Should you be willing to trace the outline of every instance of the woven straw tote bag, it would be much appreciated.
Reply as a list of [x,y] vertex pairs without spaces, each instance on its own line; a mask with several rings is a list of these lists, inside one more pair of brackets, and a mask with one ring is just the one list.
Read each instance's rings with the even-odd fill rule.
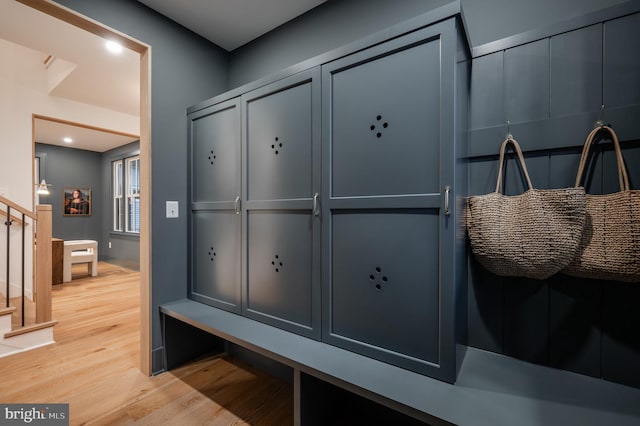
[[576,179],[576,188],[581,184],[591,146],[601,132],[606,133],[611,137],[616,153],[620,191],[612,194],[598,195],[586,194],[587,215],[585,229],[577,256],[562,273],[578,277],[633,282],[640,282],[640,190],[631,190],[617,135],[611,127],[601,126],[591,131],[587,138],[583,149]]
[[[467,199],[466,222],[472,252],[481,265],[493,273],[502,276],[517,276],[538,279],[545,279],[562,270],[574,259],[578,251],[585,222],[585,190],[579,187],[560,189],[534,189],[531,182],[520,147],[516,140],[509,138],[503,142],[500,151],[498,178],[495,192],[486,195],[472,196]],[[501,184],[505,150],[510,143],[517,155],[529,189],[520,195],[508,196],[501,194]]]

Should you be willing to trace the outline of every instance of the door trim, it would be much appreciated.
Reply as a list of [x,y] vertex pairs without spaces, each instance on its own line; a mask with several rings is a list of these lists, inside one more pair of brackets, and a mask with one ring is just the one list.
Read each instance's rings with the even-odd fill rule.
[[140,370],[147,375],[151,375],[152,371],[151,312],[151,222],[151,96],[151,46],[65,7],[48,0],[16,0],[18,2],[101,37],[117,41],[127,48],[140,54],[140,139],[141,185],[140,204],[141,202],[140,235]]

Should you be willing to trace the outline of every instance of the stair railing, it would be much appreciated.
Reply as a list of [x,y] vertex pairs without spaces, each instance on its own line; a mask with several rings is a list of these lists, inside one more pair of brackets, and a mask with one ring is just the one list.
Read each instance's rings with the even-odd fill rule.
[[6,229],[6,307],[10,307],[11,291],[11,257],[14,252],[11,247],[11,234],[12,226],[17,225],[21,226],[21,247],[20,251],[21,289],[20,293],[21,315],[20,321],[21,326],[25,326],[25,292],[26,278],[25,274],[26,250],[26,228],[31,222],[37,231],[35,242],[37,241],[35,252],[35,277],[32,286],[36,308],[36,323],[51,321],[51,294],[52,276],[51,272],[52,266],[51,256],[52,222],[52,210],[51,205],[38,205],[35,214],[6,198],[0,195],[0,204],[5,206],[5,210],[0,210],[0,215],[4,216]]

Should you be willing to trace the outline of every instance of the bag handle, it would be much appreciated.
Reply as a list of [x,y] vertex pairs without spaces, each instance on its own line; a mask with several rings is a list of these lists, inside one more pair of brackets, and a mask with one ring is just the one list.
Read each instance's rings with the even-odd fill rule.
[[581,156],[578,171],[577,173],[575,186],[579,187],[581,183],[588,158],[590,149],[594,141],[596,136],[601,130],[609,133],[612,138],[617,160],[618,174],[620,189],[622,191],[628,190],[630,186],[627,172],[624,163],[618,138],[614,130],[608,126],[601,126],[593,129],[589,134],[586,139]]
[[500,192],[501,188],[502,174],[504,162],[504,156],[507,146],[511,143],[520,163],[523,173],[526,179],[528,185],[528,189],[533,189],[533,188],[526,166],[522,152],[518,143],[515,139],[509,137],[504,140],[500,148],[499,167],[496,189],[495,193],[496,192]]

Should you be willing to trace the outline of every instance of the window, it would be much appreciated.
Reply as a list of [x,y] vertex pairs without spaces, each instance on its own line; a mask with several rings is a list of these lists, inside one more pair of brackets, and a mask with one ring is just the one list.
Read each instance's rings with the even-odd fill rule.
[[126,186],[127,190],[126,196],[127,196],[126,230],[128,232],[140,233],[140,172],[139,167],[140,161],[139,156],[127,158],[125,161],[127,176]]
[[113,231],[132,233],[140,233],[140,160],[139,156],[134,156],[112,162],[113,190]]
[[113,169],[112,173],[113,177],[113,231],[123,231],[122,223],[123,201],[122,191],[123,187],[123,175],[122,171],[123,165],[121,160],[113,162]]

